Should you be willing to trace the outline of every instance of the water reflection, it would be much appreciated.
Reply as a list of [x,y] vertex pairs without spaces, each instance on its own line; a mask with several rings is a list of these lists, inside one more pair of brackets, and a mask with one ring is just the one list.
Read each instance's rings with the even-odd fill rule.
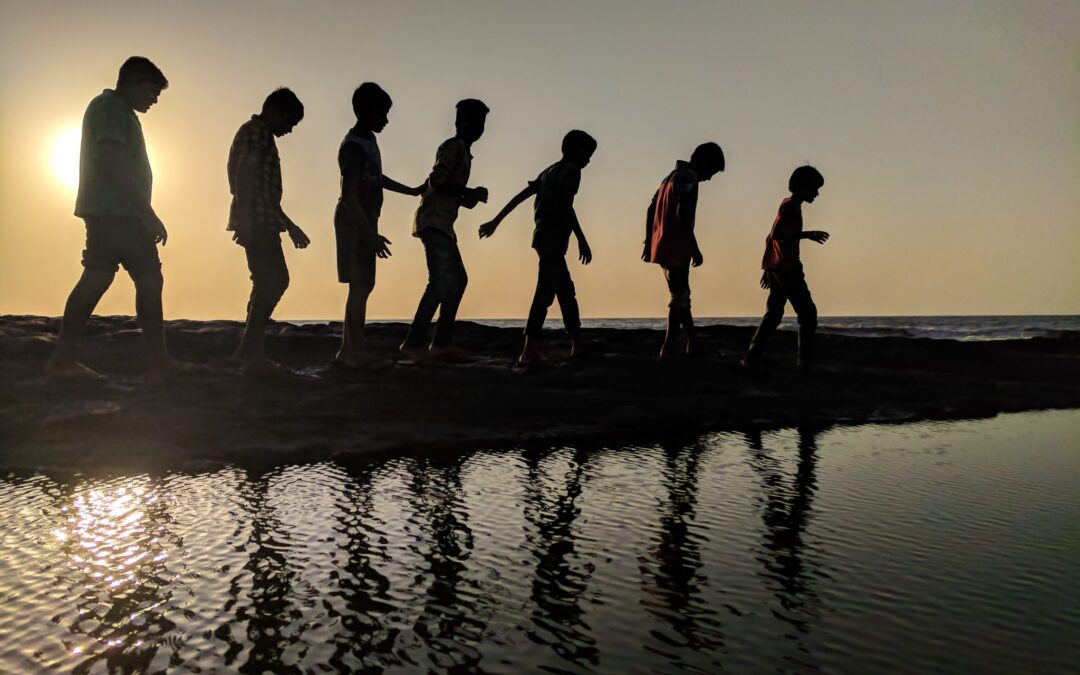
[[165,565],[169,550],[179,542],[169,531],[168,499],[153,490],[146,479],[136,478],[92,489],[75,490],[63,498],[67,503],[60,509],[62,521],[53,533],[67,562],[57,582],[70,589],[76,599],[75,616],[54,615],[53,621],[66,623],[70,633],[62,643],[77,660],[74,672],[88,672],[102,660],[109,670],[143,670],[150,664],[156,652],[156,640],[176,628],[176,624],[164,616],[162,609],[171,596],[171,575]]
[[[596,643],[584,618],[582,595],[587,589],[594,566],[580,557],[575,549],[575,522],[582,511],[577,502],[584,488],[588,456],[585,451],[578,450],[552,455],[535,450],[523,452],[526,469],[524,480],[525,495],[524,516],[528,524],[526,536],[531,555],[535,562],[530,598],[533,604],[531,619],[532,625],[527,631],[528,638],[539,644],[548,646],[560,658],[579,666],[599,663]],[[549,464],[554,478],[550,478],[544,464]]]
[[[345,467],[332,463],[291,466],[264,473],[240,470],[107,479],[0,476],[0,672],[72,671],[79,672],[536,672],[749,672],[879,672],[897,664],[880,635],[906,635],[911,673],[948,660],[959,638],[970,652],[992,653],[1005,670],[1048,672],[1073,660],[1029,645],[1066,642],[1067,586],[1075,577],[1075,558],[1061,541],[1074,541],[1080,513],[1061,467],[1076,466],[1075,455],[1045,453],[1043,464],[1017,460],[1002,472],[1003,449],[988,471],[986,437],[963,427],[954,437],[979,448],[951,459],[973,463],[951,471],[967,480],[982,466],[993,482],[969,483],[962,522],[926,522],[917,499],[930,493],[946,507],[934,454],[872,452],[891,429],[867,431],[863,454],[830,451],[859,431],[806,426],[791,430],[710,435],[703,439],[632,448],[528,450],[395,459]],[[998,538],[981,548],[988,564],[942,542],[942,534],[972,531]],[[982,616],[1003,639],[987,644],[981,624],[971,627],[952,610],[964,603],[963,617]],[[1038,508],[1057,517],[1013,529],[1014,513]],[[890,441],[899,446],[922,437],[906,429]],[[1025,483],[1011,478],[1022,470],[1032,470]],[[999,499],[1007,475],[1011,500]],[[941,573],[968,563],[964,575]],[[945,443],[936,427],[932,448]],[[895,520],[883,529],[883,513]]]
[[390,559],[385,547],[385,533],[378,528],[382,523],[376,519],[373,492],[374,469],[368,465],[355,469],[351,477],[337,496],[334,529],[344,556],[340,571],[336,576],[337,587],[332,593],[343,603],[328,603],[328,616],[340,622],[340,630],[333,638],[334,652],[328,663],[337,671],[348,672],[374,669],[385,663],[387,655],[391,655],[400,630],[388,624],[386,617],[395,609],[389,593],[391,581],[379,571],[379,564],[387,564]]
[[469,527],[461,480],[462,456],[443,458],[421,458],[411,463],[410,502],[415,512],[410,522],[416,523],[427,536],[417,538],[415,548],[426,562],[428,568],[416,576],[416,584],[426,585],[422,602],[422,610],[412,626],[412,636],[418,639],[424,648],[417,654],[423,658],[414,660],[411,642],[403,642],[396,654],[407,663],[432,667],[444,672],[461,673],[476,672],[481,656],[479,645],[484,636],[486,606],[493,604],[483,594],[475,579],[467,574],[473,543],[473,534]]
[[703,590],[709,585],[700,547],[705,540],[702,527],[695,522],[699,475],[703,448],[698,442],[687,446],[669,443],[663,446],[662,482],[667,496],[661,506],[660,526],[649,553],[641,562],[645,607],[668,629],[651,631],[656,643],[645,645],[677,668],[683,660],[683,655],[719,649],[723,646],[722,628],[717,612],[705,598]]
[[816,490],[817,437],[827,427],[798,426],[797,457],[793,476],[789,478],[785,465],[790,463],[764,446],[761,431],[746,432],[746,438],[750,465],[760,478],[762,488],[757,497],[764,526],[762,533],[762,554],[758,557],[764,567],[763,578],[781,607],[774,615],[795,630],[784,632],[784,637],[794,641],[800,656],[787,658],[800,667],[815,668],[815,664],[808,662],[809,652],[803,641],[814,619],[820,617],[820,602],[814,587],[814,580],[823,574],[808,554],[804,539],[806,528],[811,519],[811,508]]

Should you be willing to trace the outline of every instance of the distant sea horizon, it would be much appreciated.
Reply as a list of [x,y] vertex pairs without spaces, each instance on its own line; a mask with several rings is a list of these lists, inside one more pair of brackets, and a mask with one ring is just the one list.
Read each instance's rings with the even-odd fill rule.
[[[1080,315],[929,315],[925,316],[819,316],[819,331],[824,334],[835,334],[865,337],[887,337],[945,339],[964,341],[984,341],[1041,338],[1059,338],[1080,336]],[[604,317],[582,319],[584,328],[625,329],[663,329],[667,320],[663,317]],[[724,325],[754,327],[762,320],[760,316],[742,317],[694,317],[698,326]],[[508,318],[498,319],[461,317],[462,320],[504,328],[522,328],[526,318]],[[299,325],[313,325],[329,323],[341,319],[286,319],[281,322]],[[795,315],[788,315],[781,323],[781,330],[795,330],[798,324]],[[368,323],[396,323],[409,322],[408,318],[392,319],[372,319]],[[561,328],[561,319],[549,316],[547,326],[551,328]]]

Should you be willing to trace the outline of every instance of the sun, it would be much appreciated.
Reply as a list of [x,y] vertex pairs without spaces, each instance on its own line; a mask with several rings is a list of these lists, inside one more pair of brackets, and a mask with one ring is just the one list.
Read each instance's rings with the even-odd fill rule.
[[55,175],[64,186],[73,192],[77,191],[79,182],[79,168],[81,137],[81,129],[77,127],[72,127],[63,132],[53,141],[51,153],[51,163]]

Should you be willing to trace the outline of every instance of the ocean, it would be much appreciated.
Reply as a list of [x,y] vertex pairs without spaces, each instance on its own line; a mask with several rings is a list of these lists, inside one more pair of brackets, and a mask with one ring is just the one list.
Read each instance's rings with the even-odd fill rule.
[[[967,341],[1010,340],[1042,337],[1053,338],[1080,338],[1080,315],[994,315],[990,316],[869,316],[847,317],[837,316],[819,317],[819,332],[827,334],[838,334],[863,337],[890,337],[940,339]],[[665,326],[665,318],[603,318],[583,319],[583,325],[587,328],[650,329],[662,330]],[[695,317],[696,324],[701,326],[722,325],[757,327],[761,317]],[[479,323],[501,327],[523,328],[525,319],[469,319]],[[781,330],[796,330],[797,324],[794,316],[786,316],[781,324]],[[298,320],[289,322],[301,325],[327,323],[327,320]],[[549,317],[548,327],[559,327],[559,320]]]

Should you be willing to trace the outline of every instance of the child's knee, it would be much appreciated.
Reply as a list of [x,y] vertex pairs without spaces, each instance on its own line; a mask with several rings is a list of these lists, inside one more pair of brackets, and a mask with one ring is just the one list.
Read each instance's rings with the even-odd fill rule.
[[691,306],[691,299],[690,288],[673,291],[671,293],[671,298],[669,304],[669,308],[676,309],[689,310]]

